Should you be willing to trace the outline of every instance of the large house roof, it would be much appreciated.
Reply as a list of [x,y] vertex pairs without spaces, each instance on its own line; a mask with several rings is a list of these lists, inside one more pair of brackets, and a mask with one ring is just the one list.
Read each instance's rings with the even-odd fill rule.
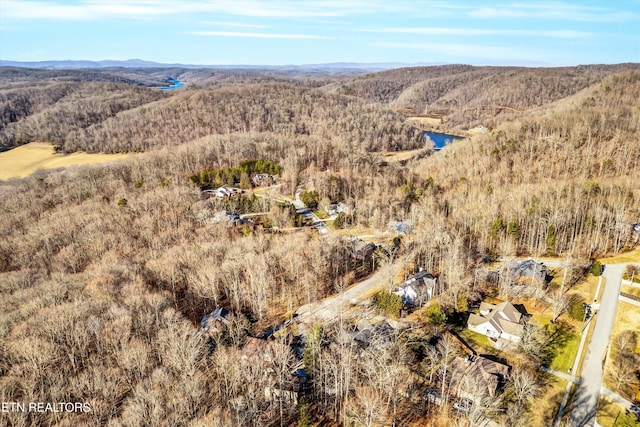
[[495,396],[496,392],[500,385],[508,376],[510,368],[509,366],[481,356],[471,358],[458,358],[457,362],[459,369],[459,375],[466,377],[471,377],[479,379],[485,385],[490,396]]
[[547,270],[545,264],[539,263],[532,259],[528,259],[526,260],[513,260],[508,265],[508,270],[511,277],[515,279],[522,277],[535,279],[541,281],[545,281]]
[[480,309],[480,313],[489,312],[485,315],[471,314],[468,320],[468,326],[476,326],[488,322],[500,333],[505,332],[512,335],[520,336],[523,331],[523,327],[520,323],[522,315],[510,302],[504,302],[497,305],[481,302]]

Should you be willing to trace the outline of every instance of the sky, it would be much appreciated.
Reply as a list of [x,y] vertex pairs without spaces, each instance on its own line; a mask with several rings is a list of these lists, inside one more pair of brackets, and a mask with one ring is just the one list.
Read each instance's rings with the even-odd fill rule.
[[0,59],[22,61],[63,60],[125,60],[134,58],[165,63],[216,65],[244,64],[261,65],[315,64],[336,62],[430,64],[451,63],[542,66],[632,62],[640,62],[640,0],[577,1],[405,0],[214,0],[207,1],[173,0],[0,0]]

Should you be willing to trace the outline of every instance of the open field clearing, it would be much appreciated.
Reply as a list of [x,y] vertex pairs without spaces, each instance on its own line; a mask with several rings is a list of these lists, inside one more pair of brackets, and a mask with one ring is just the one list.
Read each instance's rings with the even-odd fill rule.
[[599,260],[604,264],[612,263],[610,264],[619,263],[636,262],[640,261],[640,248],[637,248],[631,251],[622,253],[608,258],[604,258]]
[[424,148],[420,148],[418,149],[401,151],[393,152],[382,152],[377,154],[382,156],[384,160],[389,161],[405,161],[410,159],[415,156],[425,152]]
[[27,176],[41,168],[48,169],[80,165],[104,163],[110,161],[122,159],[131,154],[101,154],[76,153],[68,154],[54,153],[53,145],[48,143],[38,142],[33,142],[2,153],[0,153],[0,180],[5,180],[13,178],[18,178]]
[[[613,338],[623,331],[628,330],[633,330],[637,331],[638,325],[640,325],[640,308],[623,301],[618,301],[618,307],[612,333]],[[636,352],[640,352],[640,345],[636,345]]]
[[418,126],[423,125],[421,126],[433,127],[442,124],[442,119],[440,118],[414,116],[416,117],[408,117],[407,120],[408,121],[417,125]]

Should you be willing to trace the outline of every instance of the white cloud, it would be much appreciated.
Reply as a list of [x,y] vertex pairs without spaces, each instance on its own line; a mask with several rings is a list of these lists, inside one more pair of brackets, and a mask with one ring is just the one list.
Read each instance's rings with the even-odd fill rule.
[[172,13],[171,9],[163,6],[163,2],[137,1],[86,1],[70,4],[61,4],[48,1],[30,1],[2,0],[2,14],[5,19],[39,19],[62,20],[88,20],[104,18],[125,18],[138,19]]
[[188,34],[202,36],[225,37],[255,38],[276,39],[328,39],[333,37],[302,34],[267,33],[241,32],[217,31],[194,31],[186,33]]
[[216,0],[212,1],[176,0],[74,0],[64,4],[51,0],[2,0],[2,16],[7,19],[89,20],[107,18],[130,18],[135,19],[148,18],[159,15],[211,13],[212,14],[254,17],[293,18],[316,17],[337,17],[351,15],[360,15],[378,12],[400,12],[409,10],[417,4],[412,2],[395,2],[391,3],[380,1],[351,0],[299,1],[268,0]]
[[576,21],[593,22],[620,22],[640,19],[640,14],[629,11],[614,11],[608,8],[576,5],[559,2],[541,2],[529,4],[517,3],[502,5],[499,7],[483,7],[469,11],[469,16],[477,18],[511,18],[544,19]]
[[421,28],[391,28],[369,29],[362,29],[357,31],[380,33],[407,34],[438,35],[467,36],[482,36],[489,35],[512,36],[546,37],[559,38],[575,38],[592,36],[594,34],[585,32],[569,30],[514,30],[508,29],[504,30],[498,29],[485,29],[457,28],[435,27],[436,28],[423,27]]

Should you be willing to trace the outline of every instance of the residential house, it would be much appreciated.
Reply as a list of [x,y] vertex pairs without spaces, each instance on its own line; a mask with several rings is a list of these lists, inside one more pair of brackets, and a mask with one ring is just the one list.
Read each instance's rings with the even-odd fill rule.
[[271,175],[267,174],[256,174],[252,175],[251,180],[252,184],[257,187],[274,185],[275,183],[275,177]]
[[341,203],[327,205],[325,208],[326,213],[330,215],[331,216],[336,215],[340,213],[345,213],[343,214],[350,215],[352,212],[352,208],[344,203],[340,202]]
[[411,232],[412,228],[412,224],[410,220],[405,220],[403,221],[391,221],[387,223],[387,227],[391,230],[397,235],[406,234]]
[[[509,366],[482,356],[468,356],[464,358],[460,357],[456,358],[454,371],[457,378],[455,393],[459,398],[473,399],[480,395],[487,395],[494,397],[502,390],[508,379],[510,370]],[[477,384],[481,388],[469,387],[469,382],[461,381],[463,379],[469,379]]]
[[383,347],[390,346],[395,339],[396,335],[394,326],[387,320],[384,320],[373,324],[366,320],[362,320],[353,332],[352,337],[355,344],[357,344],[359,349],[367,349],[374,341],[377,347]]
[[237,214],[227,211],[223,210],[216,213],[213,219],[213,223],[223,223],[234,226],[243,224],[247,221],[242,218]]
[[637,235],[638,239],[640,239],[640,222],[638,223],[636,223],[632,224],[632,228],[633,232]]
[[434,276],[421,268],[419,272],[409,278],[404,282],[399,285],[398,290],[393,293],[399,295],[405,304],[421,306],[432,298],[436,294],[437,280]]
[[494,340],[503,339],[514,342],[520,342],[524,330],[523,323],[523,316],[511,303],[506,302],[496,305],[482,302],[480,306],[480,314],[470,314],[467,326],[471,331],[479,333],[488,337]]
[[228,315],[228,311],[222,307],[218,307],[210,313],[204,316],[201,321],[200,329],[194,333],[194,337],[208,336],[220,330],[222,326],[228,323],[226,316]]
[[240,195],[243,191],[243,190],[227,186],[223,186],[216,189],[212,189],[204,190],[201,193],[205,195],[212,196],[219,198],[228,198]]
[[528,259],[526,260],[512,260],[507,266],[509,278],[515,281],[528,282],[541,285],[547,283],[547,270],[545,265],[532,259]]
[[351,247],[350,255],[352,259],[358,262],[364,262],[370,259],[375,251],[377,247],[375,243],[370,242],[366,242],[360,239],[354,237],[350,239]]
[[[307,378],[302,363],[298,359],[290,346],[278,348],[273,346],[284,346],[286,345],[272,340],[268,340],[252,337],[247,337],[242,349],[242,358],[247,358],[260,363],[263,369],[263,373],[268,380],[265,384],[264,392],[266,400],[275,401],[279,401],[291,405],[297,405],[298,401],[298,397]],[[291,363],[287,363],[285,379],[278,380],[276,371],[283,368],[282,364],[284,359],[288,359]]]

